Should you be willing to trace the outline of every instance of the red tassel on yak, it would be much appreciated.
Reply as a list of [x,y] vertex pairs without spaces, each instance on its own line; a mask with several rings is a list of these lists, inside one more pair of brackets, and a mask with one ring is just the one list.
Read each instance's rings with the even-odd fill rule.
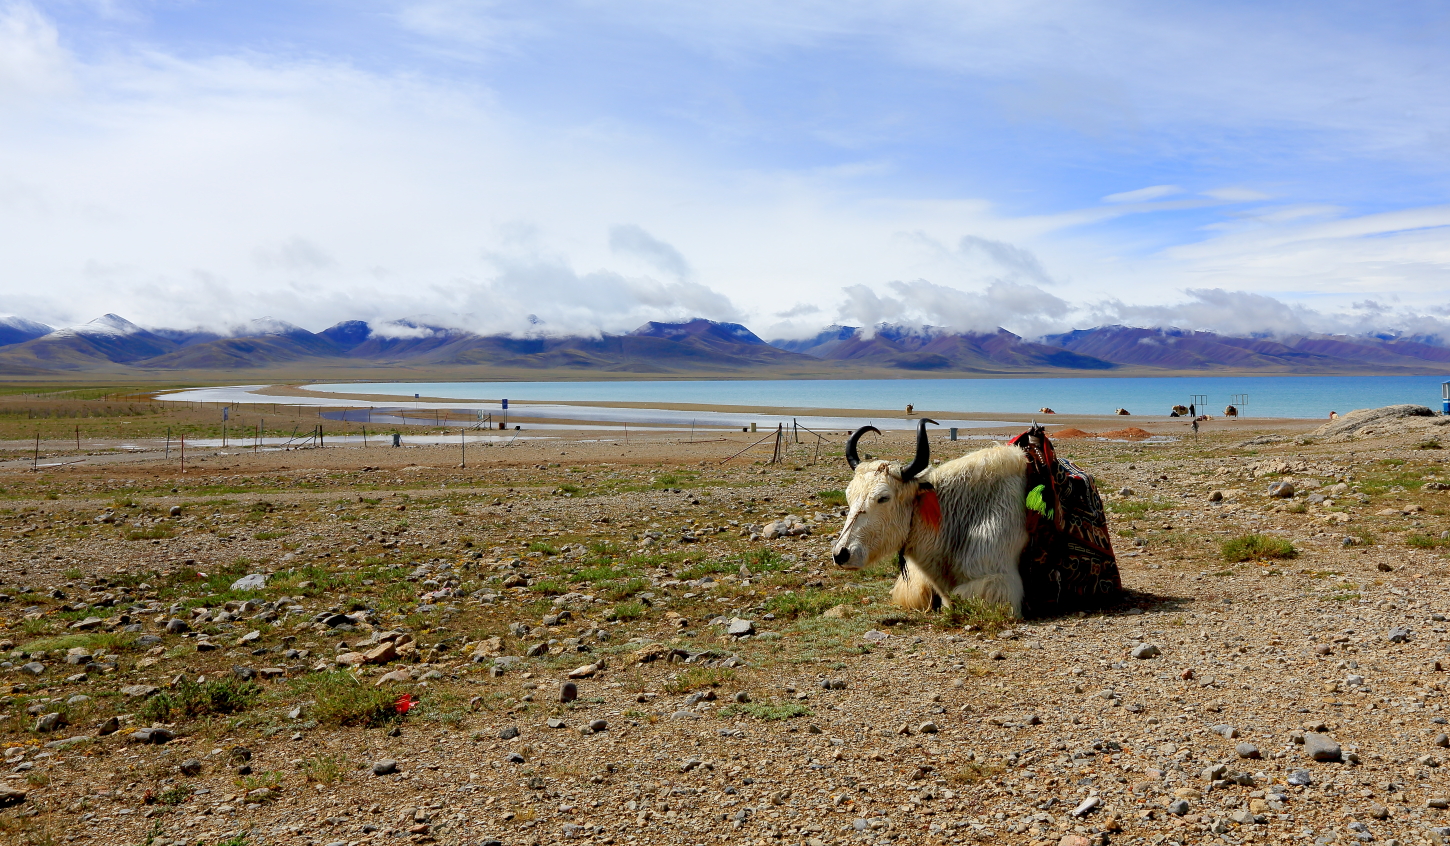
[[917,495],[916,504],[918,515],[925,524],[934,530],[939,530],[941,523],[941,511],[938,496],[935,490],[928,489],[919,491]]

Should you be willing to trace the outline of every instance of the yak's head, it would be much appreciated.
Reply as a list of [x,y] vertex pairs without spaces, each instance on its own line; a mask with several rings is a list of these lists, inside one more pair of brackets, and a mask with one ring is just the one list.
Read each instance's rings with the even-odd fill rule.
[[918,426],[916,455],[908,466],[883,460],[860,461],[856,445],[865,432],[881,432],[872,426],[862,427],[852,434],[846,445],[846,459],[856,473],[846,491],[849,509],[842,531],[832,548],[833,559],[838,566],[854,570],[875,563],[900,550],[905,544],[918,503],[918,497],[931,489],[930,483],[917,478],[930,464],[930,449],[925,426],[936,421],[922,419]]

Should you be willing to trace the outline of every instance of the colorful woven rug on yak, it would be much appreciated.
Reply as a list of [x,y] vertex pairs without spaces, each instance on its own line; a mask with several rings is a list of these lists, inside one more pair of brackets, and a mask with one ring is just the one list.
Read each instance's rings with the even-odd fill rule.
[[1025,586],[1024,615],[1031,617],[1051,616],[1112,605],[1122,597],[1122,586],[1108,528],[1105,508],[1091,476],[1068,460],[1057,457],[1043,427],[1034,427],[1011,441],[1028,456],[1026,516],[1029,541],[1020,558],[1019,570]]

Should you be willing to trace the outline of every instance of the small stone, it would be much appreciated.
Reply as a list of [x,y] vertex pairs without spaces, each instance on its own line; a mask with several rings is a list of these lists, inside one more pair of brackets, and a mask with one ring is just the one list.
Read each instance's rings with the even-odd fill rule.
[[936,723],[929,721],[921,723],[917,730],[919,733],[926,734],[935,734],[939,732],[939,728]]
[[399,770],[396,760],[387,759],[376,761],[372,766],[372,771],[375,776],[383,776],[395,773]]
[[1372,818],[1380,820],[1388,819],[1390,815],[1389,809],[1384,805],[1377,803],[1372,803],[1369,809],[1369,814]]
[[1130,653],[1133,658],[1142,660],[1154,658],[1161,655],[1161,650],[1158,646],[1148,643],[1142,643],[1135,647]]
[[265,588],[267,580],[267,574],[249,574],[233,582],[230,589],[233,591],[257,591]]
[[100,724],[95,731],[96,736],[107,736],[120,730],[120,722],[117,716],[111,716]]
[[1262,756],[1258,747],[1251,743],[1244,742],[1239,744],[1234,748],[1240,758],[1251,759],[1257,759]]
[[556,718],[551,718],[546,721],[547,727],[551,729],[563,729],[568,727],[566,722],[564,720]]
[[1286,780],[1289,785],[1296,786],[1308,786],[1314,783],[1312,776],[1307,770],[1300,769],[1292,772]]
[[1089,796],[1080,803],[1070,814],[1075,817],[1082,817],[1086,815],[1096,808],[1101,804],[1101,799],[1097,796]]
[[1185,800],[1180,799],[1169,804],[1166,809],[1168,812],[1177,816],[1184,816],[1190,809],[1189,803]]
[[733,637],[741,637],[754,634],[755,628],[752,621],[739,618],[731,618],[727,624],[727,635]]
[[504,760],[509,763],[514,763],[518,764],[525,763],[525,758],[520,753],[515,752],[507,754]]
[[1341,760],[1341,746],[1327,735],[1315,732],[1305,732],[1304,753],[1317,762],[1337,762]]
[[693,711],[675,711],[671,716],[671,720],[681,721],[698,720],[701,716]]
[[391,683],[402,683],[409,682],[413,680],[411,672],[407,669],[403,668],[385,674],[379,677],[375,683],[375,686],[380,686]]
[[560,688],[559,699],[560,703],[568,703],[577,700],[578,696],[578,688],[576,683],[570,681],[562,684]]
[[43,714],[37,718],[33,728],[34,731],[48,733],[56,730],[66,725],[66,720],[64,715],[57,712]]
[[75,630],[88,630],[96,628],[103,624],[104,620],[102,618],[92,616],[73,623],[68,628]]
[[1292,482],[1285,480],[1270,483],[1268,490],[1268,495],[1272,497],[1288,499],[1295,495],[1295,487]]
[[602,719],[597,719],[590,722],[588,727],[593,732],[604,732],[607,728],[607,721]]
[[186,760],[180,764],[178,768],[181,774],[185,776],[195,776],[201,773],[202,769],[202,763],[197,759],[194,758]]
[[507,726],[499,731],[498,737],[502,740],[510,740],[520,736],[520,729],[516,726]]
[[751,700],[747,692],[743,691],[739,691],[732,697],[734,702],[738,704],[748,704]]
[[1444,733],[1440,733],[1435,736],[1432,741],[1433,745],[1442,748],[1450,748],[1450,736]]
[[169,729],[159,728],[145,728],[134,731],[130,737],[133,742],[157,744],[164,744],[175,738],[175,734]]
[[166,621],[165,630],[168,634],[180,634],[189,631],[190,627],[185,621],[175,618]]
[[1443,797],[1432,797],[1426,800],[1426,807],[1441,810],[1450,809],[1450,799]]
[[602,668],[601,663],[598,662],[577,667],[566,674],[568,679],[575,679],[588,678],[592,677]]
[[1212,490],[1208,497],[1208,501],[1216,503],[1223,501],[1224,497],[1222,490]]
[[389,641],[380,644],[363,654],[363,663],[372,664],[380,664],[387,663],[393,660],[397,657],[397,647],[393,642]]
[[148,698],[159,692],[159,688],[153,685],[139,684],[123,686],[119,691],[129,698]]
[[0,808],[13,806],[25,802],[27,794],[24,792],[0,785]]
[[269,788],[260,788],[247,792],[244,797],[246,802],[259,804],[270,802],[276,799],[278,795],[277,792]]
[[44,665],[38,662],[29,662],[20,667],[21,671],[34,676],[38,676],[44,673],[46,669]]
[[1387,639],[1393,643],[1406,643],[1411,639],[1412,633],[1410,629],[1402,627],[1391,628],[1387,635]]
[[1233,739],[1240,736],[1238,729],[1233,726],[1225,724],[1219,724],[1211,727],[1211,731],[1227,739]]

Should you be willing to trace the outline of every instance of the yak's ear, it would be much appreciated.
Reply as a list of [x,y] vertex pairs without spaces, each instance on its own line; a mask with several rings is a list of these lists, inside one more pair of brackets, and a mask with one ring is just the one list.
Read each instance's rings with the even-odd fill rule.
[[918,491],[915,504],[917,514],[925,525],[934,530],[939,530],[941,523],[941,513],[939,499],[936,491],[932,488],[926,487]]

